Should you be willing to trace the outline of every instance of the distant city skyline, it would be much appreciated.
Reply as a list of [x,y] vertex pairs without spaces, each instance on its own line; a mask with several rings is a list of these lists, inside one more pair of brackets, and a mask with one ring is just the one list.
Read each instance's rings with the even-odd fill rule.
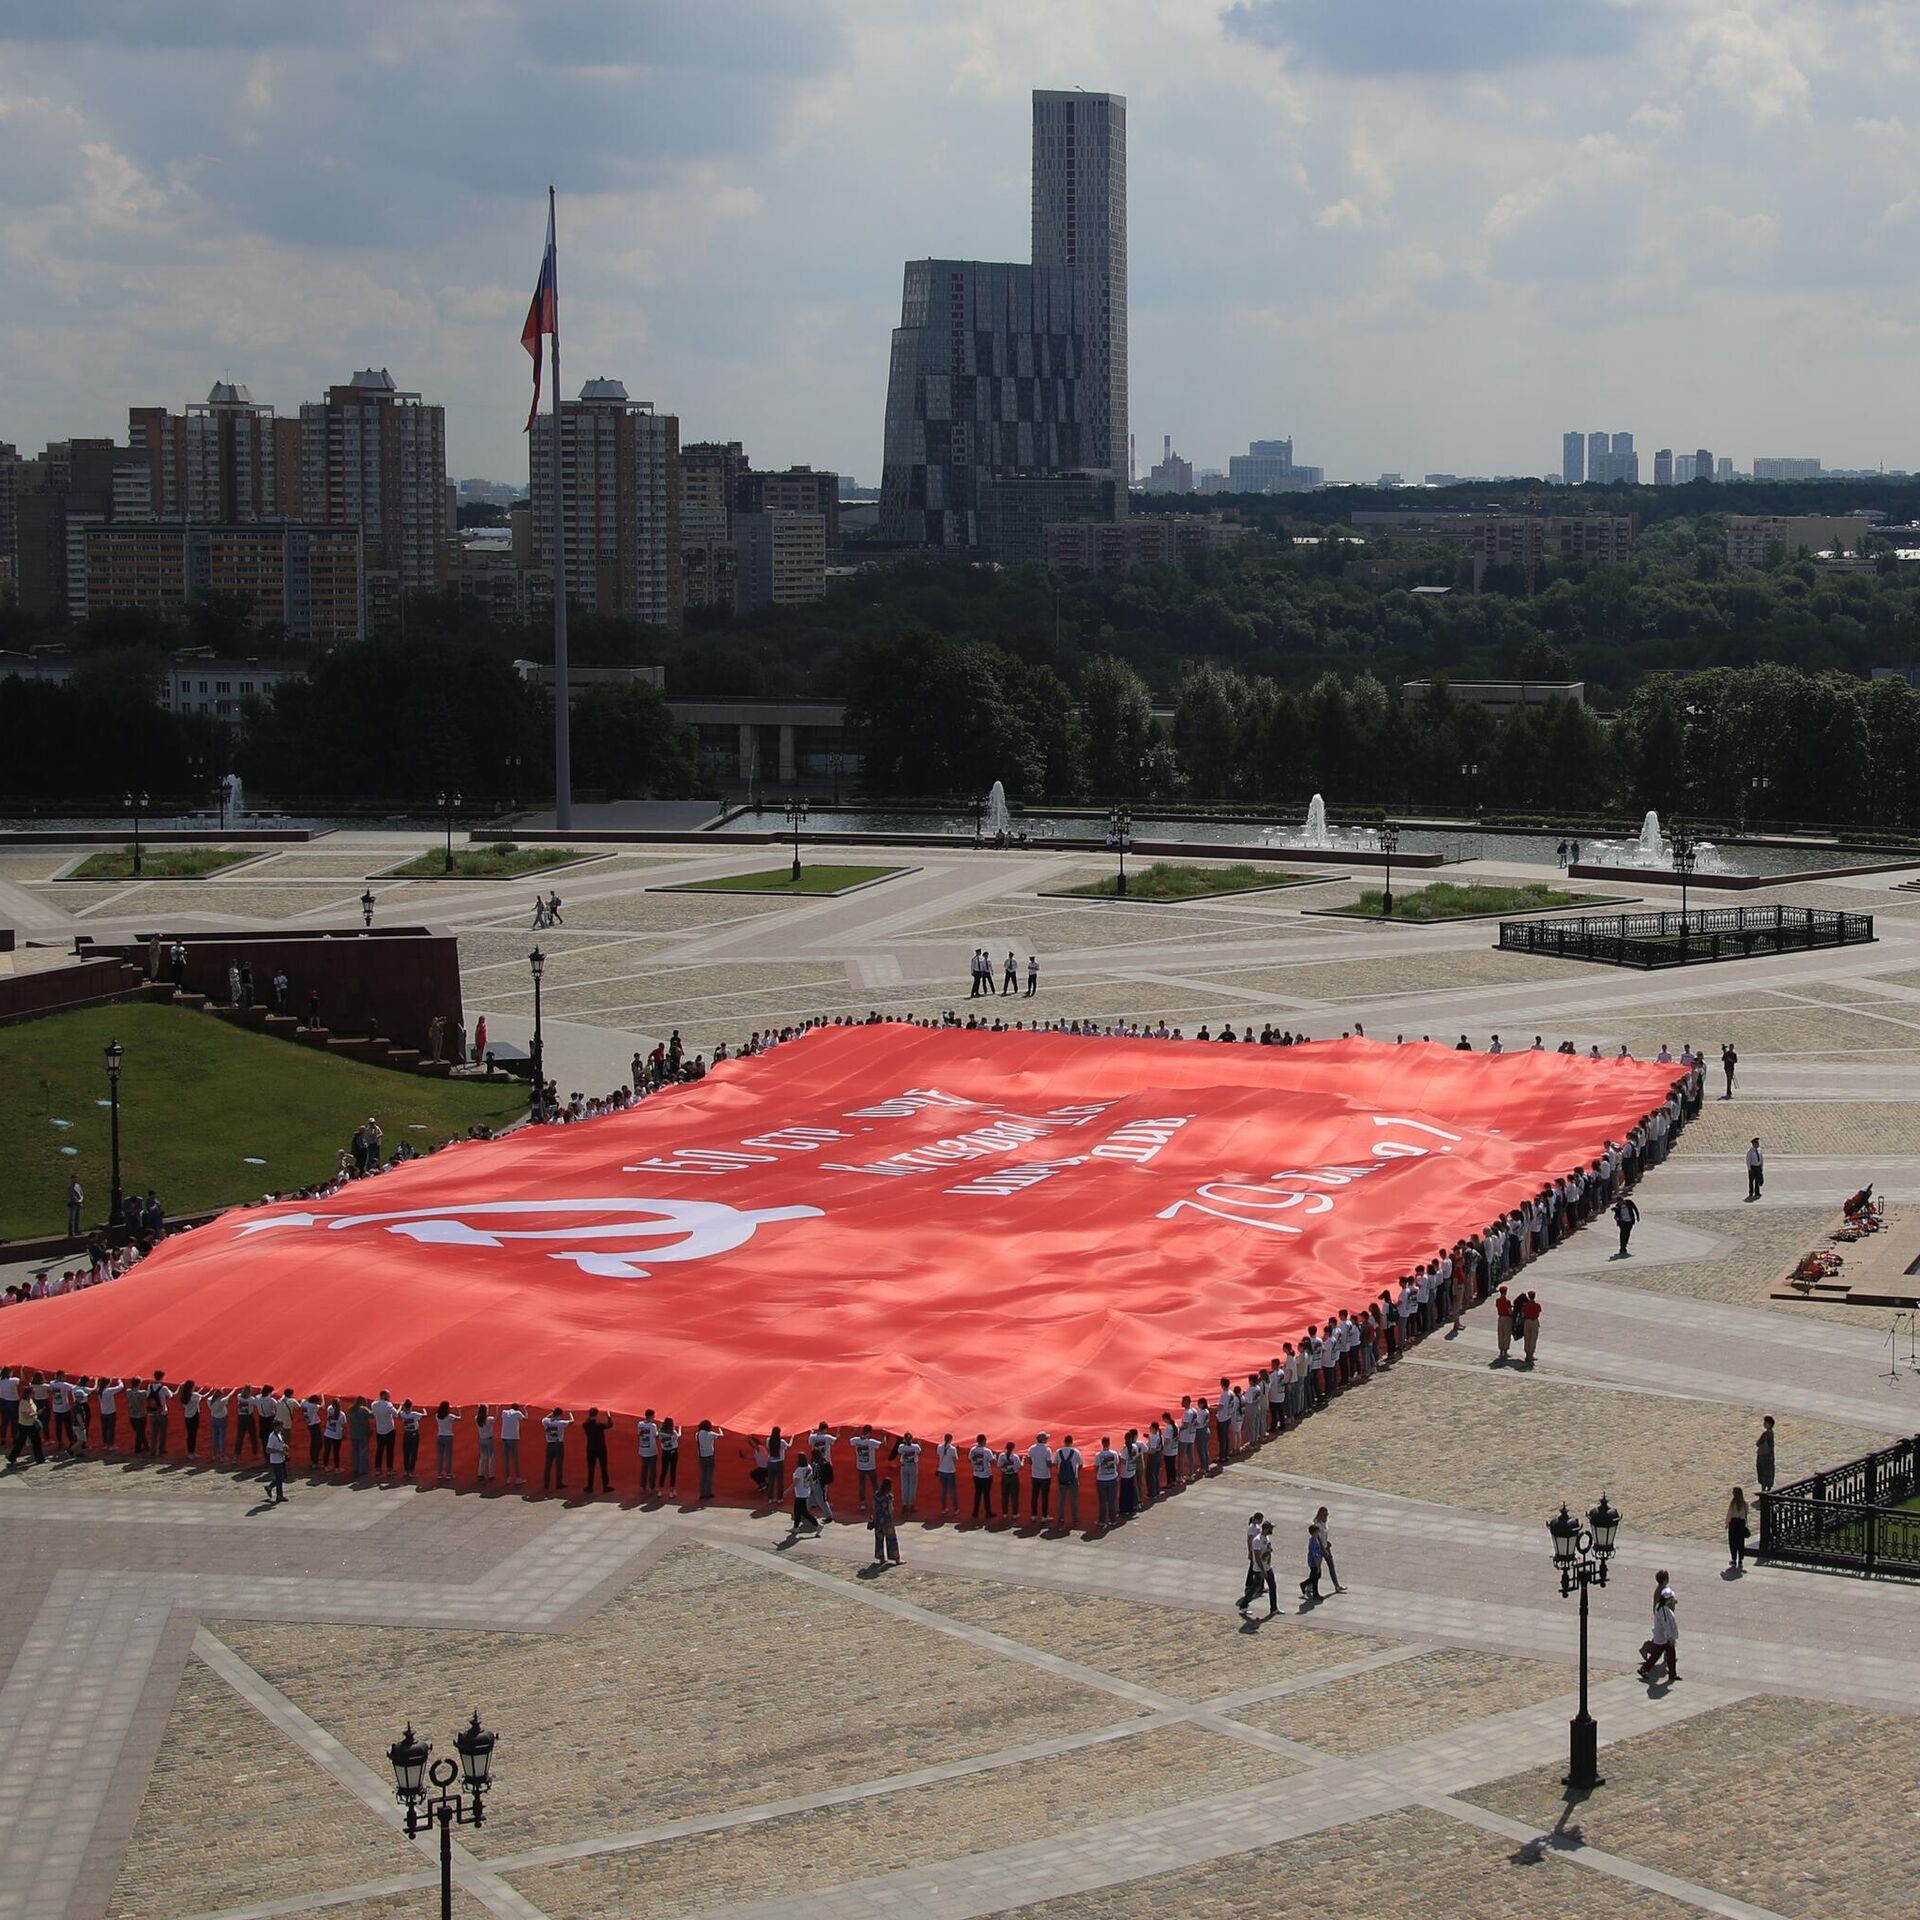
[[1920,199],[1900,184],[1920,171],[1908,35],[1895,10],[1843,0],[1601,0],[1549,11],[1507,0],[1460,0],[1440,30],[1427,0],[1238,0],[1233,4],[899,4],[878,15],[847,0],[747,0],[713,9],[577,0],[472,11],[449,0],[302,10],[201,5],[134,12],[104,0],[20,0],[0,23],[0,280],[9,371],[0,436],[21,447],[119,430],[131,405],[187,403],[224,378],[291,415],[352,366],[380,366],[446,412],[449,472],[525,483],[520,319],[540,252],[545,184],[559,184],[563,350],[570,388],[602,374],[681,419],[688,438],[746,438],[770,467],[810,461],[874,485],[902,258],[1008,258],[1028,220],[1027,119],[1035,87],[1125,94],[1131,155],[1127,405],[1143,477],[1168,433],[1197,469],[1219,468],[1253,439],[1288,438],[1335,480],[1369,481],[1382,470],[1551,474],[1553,436],[1573,420],[1673,421],[1738,463],[1817,452],[1830,468],[1920,467],[1913,429],[1884,400],[1905,387]]

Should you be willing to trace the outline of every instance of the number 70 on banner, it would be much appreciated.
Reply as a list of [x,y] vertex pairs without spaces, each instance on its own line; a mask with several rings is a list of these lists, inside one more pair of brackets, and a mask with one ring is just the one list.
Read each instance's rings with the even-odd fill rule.
[[1309,1217],[1333,1212],[1339,1192],[1396,1161],[1449,1152],[1461,1135],[1409,1117],[1374,1115],[1371,1123],[1378,1128],[1405,1129],[1448,1143],[1435,1147],[1421,1142],[1389,1138],[1374,1142],[1369,1161],[1276,1172],[1262,1182],[1218,1180],[1200,1186],[1193,1197],[1178,1200],[1155,1216],[1167,1221],[1190,1211],[1234,1224],[1280,1234],[1301,1235],[1304,1227],[1268,1216],[1298,1210]]

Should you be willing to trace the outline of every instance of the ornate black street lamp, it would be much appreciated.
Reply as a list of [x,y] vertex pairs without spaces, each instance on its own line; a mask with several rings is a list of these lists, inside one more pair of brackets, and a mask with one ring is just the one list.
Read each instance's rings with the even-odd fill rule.
[[1125,897],[1127,893],[1127,878],[1125,864],[1125,855],[1131,843],[1131,814],[1129,808],[1117,807],[1110,810],[1107,821],[1108,843],[1118,851],[1117,897]]
[[137,790],[124,795],[124,809],[131,814],[133,831],[132,872],[135,877],[141,877],[143,870],[143,853],[141,837],[141,823],[144,810],[149,806],[149,796],[144,792]]
[[1393,897],[1391,883],[1391,859],[1399,844],[1400,828],[1392,822],[1383,822],[1378,831],[1378,840],[1385,859],[1385,882],[1382,899],[1382,917],[1391,917],[1393,910]]
[[534,991],[534,1017],[532,1041],[532,1085],[530,1100],[532,1117],[537,1120],[544,1118],[544,1066],[541,998],[541,985],[546,956],[537,945],[528,956]]
[[800,851],[801,839],[801,828],[809,815],[806,800],[796,799],[787,804],[784,817],[793,834],[793,852],[791,870],[791,880],[796,885],[801,881],[802,872]]
[[1562,1783],[1570,1789],[1589,1790],[1605,1784],[1597,1769],[1597,1725],[1588,1711],[1588,1626],[1590,1585],[1607,1585],[1608,1563],[1613,1555],[1621,1517],[1603,1494],[1597,1506],[1589,1511],[1585,1528],[1570,1514],[1565,1504],[1547,1524],[1553,1543],[1553,1556],[1563,1598],[1578,1590],[1580,1598],[1580,1690],[1578,1715],[1570,1722],[1570,1770]]
[[120,1152],[118,1090],[124,1050],[117,1038],[110,1040],[105,1050],[105,1061],[109,1087],[110,1125],[110,1181],[109,1224],[116,1227],[120,1224],[122,1212],[122,1186]]
[[1696,834],[1690,825],[1683,820],[1676,819],[1669,824],[1668,834],[1671,866],[1680,879],[1682,895],[1682,915],[1681,942],[1684,948],[1688,935],[1687,898],[1688,881],[1696,866],[1698,854]]
[[444,817],[445,839],[444,872],[451,875],[454,869],[451,841],[455,815],[462,802],[460,793],[449,790],[440,793],[437,797],[437,804],[442,811]]
[[370,889],[363,892],[359,903],[362,909],[364,922],[367,928],[371,928],[376,901]]
[[481,1726],[476,1713],[454,1741],[459,1760],[444,1758],[430,1763],[431,1745],[417,1738],[410,1724],[387,1752],[396,1780],[396,1796],[406,1808],[405,1831],[411,1840],[425,1827],[439,1823],[442,1920],[452,1920],[452,1829],[455,1824],[479,1827],[484,1824],[484,1798],[492,1783],[490,1771],[496,1736]]

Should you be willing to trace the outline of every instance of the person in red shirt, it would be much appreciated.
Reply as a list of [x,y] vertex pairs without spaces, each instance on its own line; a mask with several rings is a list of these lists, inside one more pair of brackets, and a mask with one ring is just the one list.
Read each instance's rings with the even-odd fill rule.
[[1540,1305],[1534,1292],[1530,1289],[1517,1304],[1516,1309],[1522,1317],[1522,1330],[1524,1361],[1530,1368],[1534,1363],[1539,1333]]
[[1495,1304],[1497,1318],[1496,1327],[1498,1362],[1504,1365],[1509,1360],[1512,1335],[1513,1302],[1509,1299],[1506,1287],[1502,1285],[1497,1292]]

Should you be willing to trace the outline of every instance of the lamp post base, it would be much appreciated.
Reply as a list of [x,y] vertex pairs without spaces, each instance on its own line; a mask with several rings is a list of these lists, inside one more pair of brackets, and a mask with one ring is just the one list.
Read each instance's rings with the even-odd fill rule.
[[1569,1789],[1585,1791],[1604,1786],[1605,1780],[1598,1772],[1597,1748],[1597,1722],[1589,1715],[1582,1713],[1570,1721],[1569,1771],[1562,1784]]

